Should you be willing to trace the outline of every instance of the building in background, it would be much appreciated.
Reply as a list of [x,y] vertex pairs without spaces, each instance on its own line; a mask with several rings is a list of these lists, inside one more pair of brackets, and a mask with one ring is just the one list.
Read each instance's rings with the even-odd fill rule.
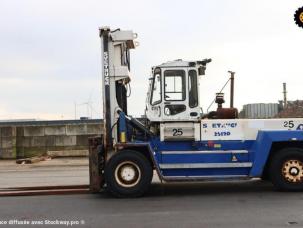
[[256,103],[243,105],[243,108],[239,114],[239,118],[252,119],[258,119],[279,118],[302,118],[303,116],[303,100],[296,100],[294,101],[287,101],[286,105],[283,100],[278,102],[280,103]]
[[278,114],[283,108],[281,104],[277,103],[255,103],[251,104],[247,104],[243,106],[243,108],[239,114],[240,119],[241,118],[252,119],[264,119],[273,118],[278,115]]

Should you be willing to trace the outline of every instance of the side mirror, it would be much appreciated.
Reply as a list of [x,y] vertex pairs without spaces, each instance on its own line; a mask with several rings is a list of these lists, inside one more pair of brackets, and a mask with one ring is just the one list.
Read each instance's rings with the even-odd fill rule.
[[198,74],[201,75],[205,75],[205,73],[206,67],[204,66],[200,66],[198,69]]

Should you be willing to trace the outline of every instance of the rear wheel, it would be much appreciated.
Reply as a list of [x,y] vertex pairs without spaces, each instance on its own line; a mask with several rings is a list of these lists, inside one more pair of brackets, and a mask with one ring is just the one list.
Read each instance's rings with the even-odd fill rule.
[[290,191],[303,191],[303,149],[299,148],[284,148],[276,153],[272,158],[269,169],[270,173],[270,178],[275,187],[279,190]]
[[148,189],[150,185],[152,178],[153,171],[150,163],[145,156],[140,153],[136,151],[128,150],[123,150],[112,156],[108,162],[105,168],[105,179],[107,186],[107,190],[112,194],[117,197],[137,197],[143,195]]

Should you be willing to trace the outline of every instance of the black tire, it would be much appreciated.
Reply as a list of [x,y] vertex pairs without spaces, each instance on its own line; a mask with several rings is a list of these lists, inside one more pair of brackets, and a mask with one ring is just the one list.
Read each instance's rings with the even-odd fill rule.
[[295,22],[299,27],[303,28],[303,7],[299,8],[295,13],[294,18]]
[[303,191],[303,149],[299,148],[285,148],[276,152],[271,159],[270,163],[269,170],[270,179],[274,186],[277,190],[286,191]]
[[[143,195],[148,189],[151,183],[153,172],[152,166],[145,156],[140,153],[136,151],[128,150],[124,150],[119,152],[112,156],[106,165],[105,170],[105,180],[107,187],[108,192],[117,197],[138,197]],[[130,176],[131,180],[127,180]]]
[[266,182],[270,181],[270,179],[268,173],[264,173],[266,174],[262,175],[260,179],[263,181],[267,181]]

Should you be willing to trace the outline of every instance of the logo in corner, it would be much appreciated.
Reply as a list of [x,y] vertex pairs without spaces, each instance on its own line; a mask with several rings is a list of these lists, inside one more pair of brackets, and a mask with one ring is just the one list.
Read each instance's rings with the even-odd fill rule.
[[295,12],[294,17],[295,22],[299,27],[303,28],[303,7],[300,8]]
[[297,128],[295,129],[298,130],[303,130],[303,124],[299,124]]

